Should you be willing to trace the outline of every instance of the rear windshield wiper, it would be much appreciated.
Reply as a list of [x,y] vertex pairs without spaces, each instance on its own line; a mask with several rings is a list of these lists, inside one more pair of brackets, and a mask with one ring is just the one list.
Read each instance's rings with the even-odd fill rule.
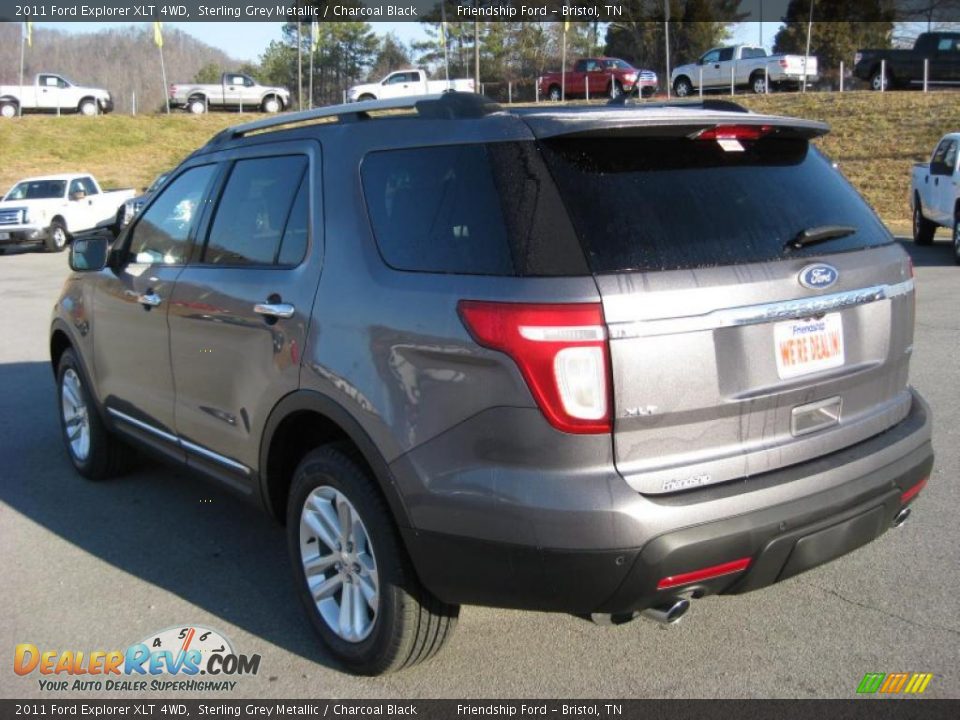
[[849,236],[857,232],[857,228],[845,225],[825,225],[806,229],[797,234],[794,238],[785,244],[785,249],[799,249],[806,246],[830,240]]

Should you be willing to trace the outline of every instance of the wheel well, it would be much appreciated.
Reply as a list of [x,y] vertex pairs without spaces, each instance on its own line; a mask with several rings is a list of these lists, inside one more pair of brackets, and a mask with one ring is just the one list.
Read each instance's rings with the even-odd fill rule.
[[287,501],[294,472],[305,455],[321,445],[335,443],[355,460],[374,478],[375,474],[361,451],[341,427],[324,415],[312,410],[300,410],[290,414],[281,421],[272,435],[266,461],[266,492],[270,511],[279,522],[284,523]]
[[16,97],[10,96],[0,96],[0,104],[12,104],[15,106],[19,106],[19,101]]
[[193,93],[188,96],[187,102],[189,103],[198,100],[206,102],[206,96],[202,93]]
[[692,82],[690,78],[687,76],[682,74],[677,76],[677,77],[674,81],[674,86],[682,80],[685,81],[692,86]]
[[960,218],[960,199],[959,199],[955,202],[954,211],[954,218],[956,219]]
[[68,226],[65,219],[60,215],[55,215],[51,220],[51,225],[57,221],[64,227],[65,231],[68,231]]
[[282,97],[275,93],[268,93],[263,97],[261,101],[261,105],[262,105],[271,99],[275,99],[280,103],[281,109],[284,107],[284,103]]
[[78,108],[88,101],[97,104],[96,98],[89,96],[84,96],[79,100],[78,104]]
[[763,71],[764,70],[755,70],[751,73],[750,77],[750,81],[758,77],[762,77],[765,75]]
[[551,83],[548,88],[548,92],[551,91],[555,89],[560,90],[562,89],[559,83]]
[[53,332],[50,342],[50,354],[53,372],[56,377],[56,375],[61,357],[64,351],[72,347],[70,340],[64,331],[58,329]]

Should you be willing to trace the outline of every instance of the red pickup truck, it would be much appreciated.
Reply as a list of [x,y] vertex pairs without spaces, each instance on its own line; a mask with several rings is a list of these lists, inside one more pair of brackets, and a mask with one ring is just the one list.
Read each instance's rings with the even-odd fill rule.
[[567,71],[565,75],[560,72],[547,73],[538,79],[540,96],[556,101],[566,98],[606,95],[613,98],[625,93],[630,94],[638,88],[643,97],[650,97],[656,92],[658,81],[656,73],[650,70],[635,68],[622,59],[606,57],[583,58],[575,62],[572,70]]

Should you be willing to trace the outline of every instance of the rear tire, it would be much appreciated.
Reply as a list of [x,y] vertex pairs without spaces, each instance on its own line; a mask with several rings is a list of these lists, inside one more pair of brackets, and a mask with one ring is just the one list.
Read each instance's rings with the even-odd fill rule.
[[87,479],[97,481],[120,475],[129,465],[132,455],[132,449],[110,434],[101,419],[87,386],[86,377],[79,364],[72,348],[67,348],[60,357],[57,375],[60,426],[68,457],[78,473]]
[[204,114],[206,111],[206,104],[202,98],[193,98],[188,101],[187,109],[190,113],[196,115]]
[[764,74],[756,74],[751,79],[751,88],[755,95],[766,94],[766,87],[767,83]]
[[54,219],[51,223],[44,241],[44,247],[47,252],[59,253],[65,249],[68,243],[69,236],[65,226],[62,221],[58,219]]
[[927,246],[933,243],[934,236],[936,229],[936,225],[923,216],[919,199],[915,199],[913,217],[913,236],[915,245],[922,246]]
[[310,452],[301,462],[294,474],[287,509],[288,543],[297,589],[311,622],[327,650],[351,672],[366,675],[380,675],[415,665],[434,656],[454,632],[460,606],[445,604],[430,594],[419,582],[408,559],[391,516],[374,480],[360,464],[337,445],[327,445]]
[[674,94],[678,97],[682,98],[687,97],[692,94],[693,90],[691,82],[685,77],[679,77],[674,83]]

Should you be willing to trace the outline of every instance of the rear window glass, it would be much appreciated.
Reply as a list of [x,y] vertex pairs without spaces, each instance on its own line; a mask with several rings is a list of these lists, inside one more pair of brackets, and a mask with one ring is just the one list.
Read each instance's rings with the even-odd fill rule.
[[361,171],[364,193],[380,255],[390,267],[403,271],[511,276],[516,275],[572,275],[589,273],[581,248],[553,182],[533,143],[495,143],[418,148],[375,152],[364,158]]
[[[892,242],[891,236],[855,190],[823,156],[802,139],[769,138],[741,143],[742,151],[726,151],[716,142],[674,138],[618,138],[560,138],[543,142],[544,157],[553,174],[585,250],[591,269],[597,273],[682,269],[763,261],[851,250]],[[857,229],[854,235],[785,251],[785,245],[805,229],[826,225],[849,225]]]

